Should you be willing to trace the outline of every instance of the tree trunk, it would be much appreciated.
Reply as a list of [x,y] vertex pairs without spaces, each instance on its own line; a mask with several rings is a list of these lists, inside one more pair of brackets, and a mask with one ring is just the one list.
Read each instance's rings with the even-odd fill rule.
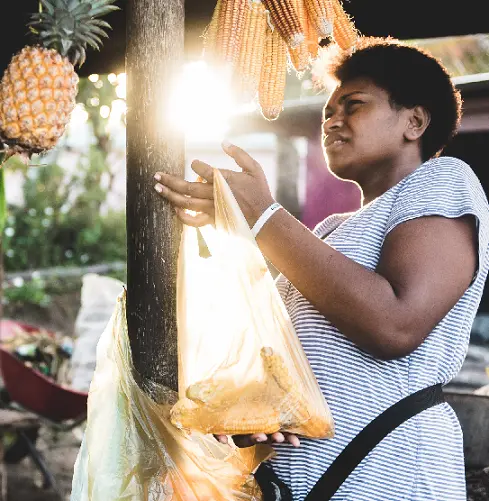
[[128,241],[127,272],[128,299],[127,306],[127,320],[135,367],[142,378],[143,387],[150,390],[152,381],[177,390],[176,275],[177,255],[180,230],[173,209],[157,195],[153,188],[153,176],[157,170],[179,175],[184,174],[184,136],[176,133],[166,117],[171,84],[183,61],[184,25],[184,0],[129,0],[127,4],[127,46],[126,55],[127,89],[127,234]]

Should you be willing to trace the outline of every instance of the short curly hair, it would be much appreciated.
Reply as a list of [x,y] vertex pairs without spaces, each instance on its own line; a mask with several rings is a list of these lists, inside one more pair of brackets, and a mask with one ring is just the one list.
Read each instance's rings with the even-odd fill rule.
[[343,51],[332,45],[326,49],[327,54],[326,77],[342,83],[358,78],[366,78],[387,92],[394,107],[414,108],[419,105],[429,112],[431,120],[421,140],[422,157],[424,161],[439,155],[443,149],[456,133],[461,117],[462,99],[459,91],[455,88],[445,67],[434,57],[425,51],[391,38],[360,37],[353,52]]

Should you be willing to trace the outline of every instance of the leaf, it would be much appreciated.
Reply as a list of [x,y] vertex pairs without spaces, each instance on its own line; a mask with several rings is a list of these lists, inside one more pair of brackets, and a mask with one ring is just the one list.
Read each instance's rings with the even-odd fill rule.
[[90,2],[92,9],[96,9],[102,6],[113,4],[115,0],[96,0],[91,2]]
[[99,50],[99,47],[97,43],[89,36],[88,35],[78,34],[77,37],[77,41],[80,40],[91,47],[96,50]]
[[92,16],[102,16],[107,14],[113,11],[117,11],[121,9],[120,8],[116,6],[112,5],[108,5],[92,10],[91,12]]
[[44,8],[46,8],[47,12],[52,15],[53,13],[54,15],[54,7],[52,3],[47,0],[40,0],[41,3]]
[[92,26],[90,25],[85,29],[87,29],[87,33],[100,35],[101,36],[103,37],[108,38],[109,36],[104,30],[96,26]]
[[91,26],[93,25],[101,28],[112,29],[111,25],[105,21],[100,19],[92,19],[87,23]]
[[71,15],[77,18],[80,16],[89,14],[91,10],[91,8],[89,4],[83,4],[78,5],[76,8],[71,11]]

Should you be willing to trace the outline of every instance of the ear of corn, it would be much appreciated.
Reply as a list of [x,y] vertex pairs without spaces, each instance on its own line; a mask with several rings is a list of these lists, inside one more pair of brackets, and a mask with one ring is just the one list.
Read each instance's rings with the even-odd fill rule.
[[178,428],[198,431],[206,434],[210,433],[227,435],[261,433],[274,433],[280,430],[281,426],[279,412],[272,407],[269,403],[242,398],[241,402],[232,401],[223,403],[218,406],[206,406],[195,403],[187,399],[181,399],[173,406],[170,416],[172,424]]
[[296,71],[300,74],[307,69],[309,62],[309,54],[306,42],[302,42],[298,47],[293,49],[289,48],[288,52],[291,64]]
[[334,431],[330,422],[326,419],[315,414],[308,406],[304,396],[301,390],[291,376],[281,355],[277,353],[270,347],[265,347],[261,349],[261,355],[265,370],[276,383],[281,392],[279,392],[279,405],[281,428],[290,432],[312,437],[324,438],[333,437]]
[[305,3],[308,15],[320,38],[326,38],[332,35],[334,20],[334,11],[331,0],[305,0]]
[[289,47],[288,52],[291,64],[295,70],[299,73],[303,72],[307,67],[310,61],[308,46],[308,28],[310,27],[304,3],[304,0],[292,0],[293,6],[297,13],[300,24],[305,37],[304,41],[298,46],[294,48]]
[[316,28],[309,16],[305,2],[305,0],[297,0],[301,7],[303,13],[302,18],[305,20],[303,25],[305,33],[305,40],[309,56],[311,60],[315,59],[317,57],[319,46],[319,36]]
[[264,57],[262,65],[259,88],[259,102],[263,116],[269,120],[276,120],[283,108],[287,70],[287,46],[277,30],[267,30],[265,44]]
[[271,348],[265,347],[260,351],[265,373],[264,380],[251,383],[239,389],[233,383],[215,377],[189,386],[186,392],[187,398],[180,399],[171,410],[171,420],[175,427],[209,433],[230,435],[235,434],[264,433],[268,434],[282,430],[318,438],[324,438],[333,436],[332,424],[322,416],[318,416],[308,405],[302,390],[292,378],[282,357]]
[[239,93],[246,99],[252,99],[257,95],[264,54],[265,43],[267,28],[267,13],[263,3],[259,0],[252,0],[247,10],[247,14],[245,18],[245,26],[241,44],[240,54],[237,68]]
[[244,22],[249,0],[221,0],[218,16],[219,22],[216,43],[216,51],[221,60],[226,63],[230,63],[234,65],[238,61],[241,39],[244,28]]
[[216,50],[217,36],[219,29],[220,12],[222,4],[222,0],[218,0],[215,8],[213,14],[212,18],[203,35],[204,41],[204,55],[207,57],[211,57]]
[[294,48],[298,47],[305,40],[304,32],[293,4],[293,0],[263,0],[263,2],[268,11],[269,11],[272,23],[275,28],[289,47]]
[[346,50],[351,49],[355,44],[358,37],[358,34],[353,23],[338,0],[331,0],[333,4],[335,13],[334,28],[333,36],[335,41],[341,49]]

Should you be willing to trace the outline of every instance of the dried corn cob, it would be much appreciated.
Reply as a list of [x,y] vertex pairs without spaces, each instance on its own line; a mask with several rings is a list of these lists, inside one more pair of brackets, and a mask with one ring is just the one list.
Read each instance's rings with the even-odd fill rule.
[[291,0],[263,0],[263,2],[268,11],[269,11],[272,23],[275,28],[280,34],[288,46],[292,48],[298,47],[305,39],[304,32],[299,20],[298,15]]
[[274,410],[271,405],[261,402],[252,402],[245,400],[240,404],[229,404],[210,409],[200,405],[195,405],[191,400],[183,399],[177,402],[171,411],[170,417],[172,424],[178,428],[198,431],[204,433],[231,435],[237,434],[266,433],[274,433],[280,430],[281,425],[278,411]]
[[267,30],[265,44],[264,57],[260,79],[259,90],[259,102],[263,116],[269,120],[275,120],[279,115],[282,110],[285,93],[285,87],[287,71],[287,46],[277,30]]
[[295,70],[300,73],[306,70],[309,63],[309,53],[308,48],[306,42],[302,42],[298,47],[293,49],[289,48],[288,50],[290,61]]
[[227,63],[235,64],[238,59],[241,39],[244,27],[244,22],[249,0],[221,0],[221,4],[218,17],[218,28],[216,44],[216,49],[217,53],[222,60]]
[[319,47],[319,36],[316,29],[311,20],[308,14],[307,9],[305,4],[305,0],[295,0],[297,9],[299,14],[299,18],[302,26],[304,30],[305,37],[305,41],[308,53],[311,59],[316,59]]
[[296,383],[293,381],[282,357],[270,347],[265,347],[261,349],[261,354],[265,370],[274,380],[283,393],[279,401],[279,405],[281,428],[288,431],[302,434],[307,436],[321,438],[331,437],[333,432],[330,422],[313,414],[308,408],[307,404],[303,395]]
[[191,385],[186,389],[186,397],[191,400],[197,403],[202,403],[210,406],[217,407],[223,403],[223,401],[228,401],[232,400],[232,396],[236,394],[238,390],[234,385],[227,381],[217,380],[214,377]]
[[347,50],[353,47],[358,37],[358,34],[353,23],[338,0],[331,0],[333,3],[335,13],[334,28],[334,40],[342,50]]
[[217,36],[219,28],[219,23],[220,11],[222,4],[222,0],[218,0],[215,8],[213,14],[212,18],[203,35],[204,41],[204,55],[212,57],[216,50]]
[[334,9],[331,0],[305,0],[306,9],[309,17],[318,34],[322,38],[326,38],[332,35],[334,19]]
[[260,78],[267,28],[267,12],[261,0],[252,0],[248,8],[245,20],[244,32],[241,42],[240,54],[238,64],[238,73],[240,93],[247,99],[252,99],[257,95]]
[[303,72],[307,68],[309,61],[309,56],[307,36],[307,31],[306,27],[308,24],[307,16],[304,3],[304,0],[292,0],[292,3],[297,13],[300,24],[305,36],[304,42],[301,43],[298,47],[294,48],[289,47],[288,52],[291,64],[298,73]]

